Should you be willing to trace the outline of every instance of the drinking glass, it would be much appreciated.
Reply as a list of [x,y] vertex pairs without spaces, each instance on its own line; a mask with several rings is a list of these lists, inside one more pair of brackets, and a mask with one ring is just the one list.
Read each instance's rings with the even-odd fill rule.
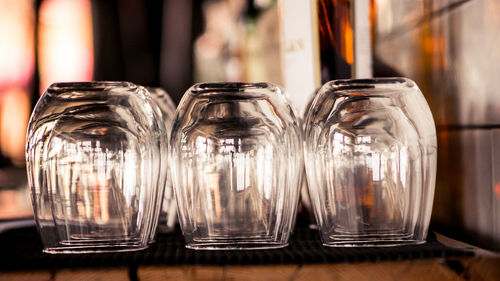
[[176,205],[168,163],[168,140],[169,140],[174,118],[176,108],[173,102],[167,92],[161,88],[153,87],[146,87],[159,110],[159,119],[163,122],[166,129],[166,138],[167,142],[164,148],[161,152],[161,157],[162,173],[160,176],[160,185],[164,186],[164,188],[158,188],[159,193],[156,202],[155,201],[156,206],[155,210],[159,213],[155,215],[152,225],[151,236],[150,242],[153,242],[157,231],[157,230],[162,233],[172,232],[177,221]]
[[57,83],[52,85],[43,93],[32,114],[28,129],[26,149],[28,178],[31,189],[36,222],[44,247],[44,253],[83,253],[140,250],[147,247],[154,215],[155,200],[158,193],[161,164],[160,153],[166,139],[166,130],[158,115],[158,110],[147,91],[131,83],[123,82],[83,82],[79,83]]
[[379,79],[339,80],[326,83],[319,91],[307,115],[305,123],[305,149],[306,169],[311,199],[322,241],[324,246],[390,246],[425,243],[433,201],[436,167],[437,145],[435,127],[430,110],[422,94],[414,82],[405,78],[381,78]]
[[302,149],[302,136],[295,113],[285,96],[284,90],[270,83],[206,83],[192,86],[185,94],[178,107],[171,137],[171,154],[174,188],[178,206],[178,218],[188,248],[197,249],[259,249],[286,247],[296,214],[301,177]]

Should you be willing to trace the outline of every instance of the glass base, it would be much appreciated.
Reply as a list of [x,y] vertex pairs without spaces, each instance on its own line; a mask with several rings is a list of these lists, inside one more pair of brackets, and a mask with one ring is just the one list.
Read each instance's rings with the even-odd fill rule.
[[258,250],[271,249],[282,248],[288,246],[288,243],[279,242],[262,240],[262,241],[255,240],[251,241],[236,240],[228,239],[222,240],[216,239],[218,240],[205,240],[193,241],[186,244],[186,248],[190,249],[199,250]]

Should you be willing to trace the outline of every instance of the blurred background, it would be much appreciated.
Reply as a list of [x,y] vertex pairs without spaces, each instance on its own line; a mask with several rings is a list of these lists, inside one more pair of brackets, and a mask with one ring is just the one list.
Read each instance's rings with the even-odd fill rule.
[[[497,81],[500,74],[500,1],[492,0],[168,0],[0,0],[0,222],[31,218],[32,213],[24,165],[24,150],[26,127],[31,112],[41,93],[52,82],[104,80],[130,81],[142,85],[163,87],[178,102],[187,88],[197,81],[268,81],[287,87],[294,100],[305,101],[321,83],[334,79],[359,77],[406,76],[417,82],[431,107],[437,127],[439,140],[438,175],[431,227],[450,236],[489,249],[500,250],[500,93]],[[310,57],[303,56],[305,51],[311,51]],[[312,85],[303,91],[303,85]]]
[[[186,89],[197,81],[270,81],[280,84],[280,64],[278,22],[276,1],[270,0],[247,1],[243,0],[220,1],[210,0],[0,0],[0,222],[31,218],[32,213],[27,186],[24,159],[25,134],[30,115],[39,97],[48,86],[54,82],[75,81],[129,81],[137,84],[165,88],[177,104]],[[257,18],[262,18],[262,23],[258,23]]]

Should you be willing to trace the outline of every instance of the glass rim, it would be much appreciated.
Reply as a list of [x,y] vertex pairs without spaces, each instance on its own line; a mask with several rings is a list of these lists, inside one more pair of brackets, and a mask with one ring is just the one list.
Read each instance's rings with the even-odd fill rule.
[[193,85],[188,91],[191,95],[196,96],[210,96],[213,94],[249,94],[253,91],[257,91],[257,95],[262,93],[258,90],[273,90],[279,88],[278,86],[272,83],[266,82],[205,82],[203,83],[198,83]]
[[101,91],[105,90],[110,87],[117,88],[133,88],[138,86],[130,82],[124,81],[85,81],[83,82],[57,82],[52,84],[47,88],[46,92],[57,93],[73,91]]
[[408,78],[402,77],[385,77],[381,78],[375,78],[353,79],[345,79],[333,80],[325,84],[323,90],[336,92],[343,91],[347,91],[364,90],[367,92],[356,92],[355,95],[370,95],[376,93],[377,95],[392,94],[396,92],[401,93],[401,90],[410,89],[418,89],[418,88],[415,82]]

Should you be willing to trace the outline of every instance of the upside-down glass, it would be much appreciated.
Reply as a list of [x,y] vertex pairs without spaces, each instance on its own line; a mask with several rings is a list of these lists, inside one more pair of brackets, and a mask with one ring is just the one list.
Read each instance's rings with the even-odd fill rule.
[[[153,242],[157,231],[161,233],[172,232],[177,221],[176,205],[169,168],[168,161],[168,147],[165,146],[163,151],[160,153],[162,154],[161,161],[164,168],[160,169],[164,172],[160,175],[160,184],[164,184],[165,188],[158,188],[159,193],[155,203],[157,207],[154,208],[159,214],[155,215],[152,225],[151,236],[150,242]],[[166,91],[160,88],[146,87],[150,94],[153,100],[159,108],[159,115],[165,126],[166,130],[166,139],[169,139],[173,123],[176,107]]]
[[435,127],[430,110],[422,94],[413,81],[403,78],[380,78],[382,79],[339,80],[328,82],[319,91],[307,115],[305,127],[305,150],[306,168],[311,198],[322,241],[325,246],[389,246],[425,243],[431,213],[435,181],[437,146]]
[[46,253],[80,253],[139,250],[147,247],[154,215],[154,203],[159,189],[160,161],[160,152],[166,141],[165,127],[159,118],[157,108],[144,88],[125,82],[83,82],[79,83],[57,83],[50,86],[41,97],[34,110],[28,128],[26,150],[28,177],[32,192],[32,200],[37,225],[44,247]]
[[302,137],[296,116],[286,98],[282,89],[269,83],[208,83],[195,85],[187,91],[177,109],[171,140],[171,156],[173,173],[174,189],[177,201],[179,222],[188,248],[197,249],[262,249],[283,247],[287,245],[292,226],[295,220],[301,175],[302,147]]

